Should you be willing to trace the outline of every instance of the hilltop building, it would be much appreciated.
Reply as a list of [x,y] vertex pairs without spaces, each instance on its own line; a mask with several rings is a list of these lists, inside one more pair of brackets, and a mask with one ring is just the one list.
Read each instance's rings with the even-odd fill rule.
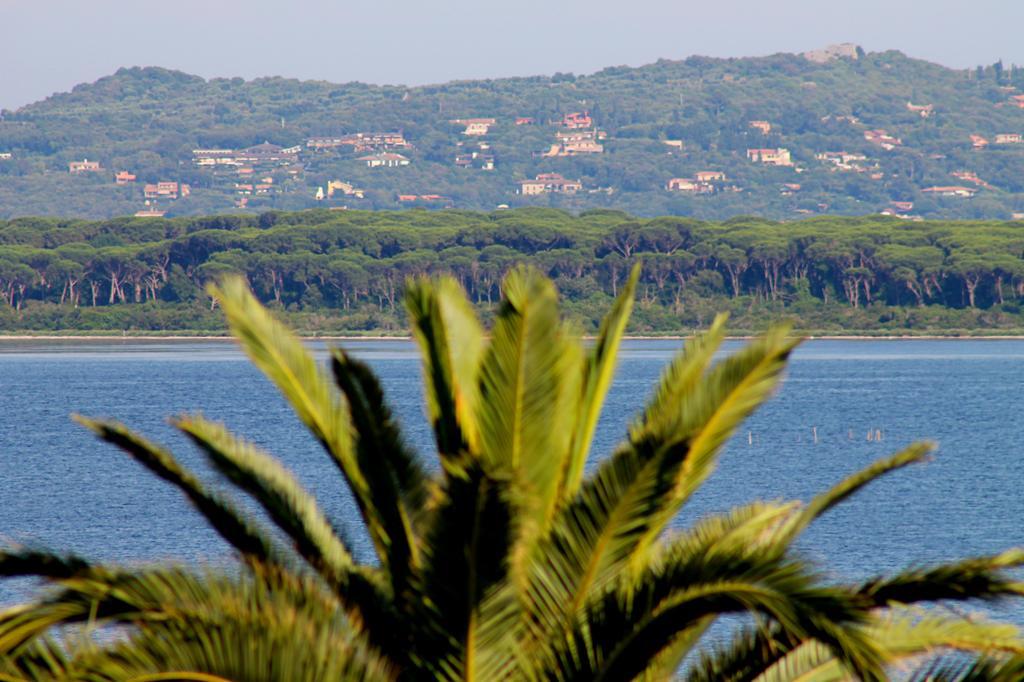
[[706,194],[713,193],[716,189],[709,182],[686,178],[671,178],[666,185],[667,191],[700,194]]
[[345,196],[352,196],[360,199],[364,198],[364,190],[355,188],[352,184],[338,180],[333,180],[327,182],[327,197],[332,197],[336,194],[341,194]]
[[306,145],[308,149],[316,151],[349,146],[356,152],[383,150],[408,149],[413,146],[404,138],[403,132],[360,132],[337,137],[314,137],[307,140]]
[[573,112],[565,115],[561,121],[562,127],[569,129],[581,129],[593,127],[593,121],[588,112]]
[[866,131],[863,133],[864,139],[871,143],[876,144],[888,151],[895,149],[895,147],[902,145],[901,139],[890,135],[887,131],[880,129]]
[[956,197],[967,198],[972,197],[977,193],[978,189],[962,186],[937,186],[928,188],[922,190],[923,193],[933,194],[937,196],[948,197]]
[[387,167],[389,168],[409,165],[410,161],[407,157],[396,153],[380,153],[361,157],[357,160],[364,162],[370,168]]
[[91,162],[84,158],[81,162],[74,161],[69,163],[68,166],[69,173],[74,174],[93,172],[100,172],[103,170],[99,162]]
[[760,130],[762,134],[767,135],[771,132],[772,126],[770,122],[763,120],[755,120],[749,122],[748,125],[751,128],[755,129]]
[[469,136],[482,136],[488,134],[490,128],[496,124],[496,119],[492,118],[474,118],[470,119],[455,119],[449,122],[456,125],[464,125],[465,129],[462,134]]
[[127,171],[119,171],[115,176],[115,184],[120,185],[125,185],[133,183],[137,180],[136,175],[132,174]]
[[577,180],[568,180],[558,173],[543,173],[538,175],[532,180],[523,180],[520,184],[520,194],[527,196],[549,193],[568,194],[574,194],[582,190],[582,183]]
[[187,184],[167,181],[162,181],[155,184],[146,184],[144,188],[144,196],[148,199],[172,199],[172,200],[189,196],[191,187]]
[[784,167],[788,167],[793,165],[789,150],[784,148],[779,148],[775,149],[747,149],[747,157],[750,161],[767,165]]

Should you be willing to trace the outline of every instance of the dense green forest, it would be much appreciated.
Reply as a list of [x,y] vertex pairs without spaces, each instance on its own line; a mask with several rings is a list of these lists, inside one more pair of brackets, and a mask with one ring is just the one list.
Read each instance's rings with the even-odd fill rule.
[[[416,205],[492,211],[500,205],[557,207],[575,211],[609,207],[640,215],[682,215],[716,221],[748,213],[786,220],[818,214],[862,215],[888,210],[913,218],[1008,219],[1024,212],[1024,144],[1016,141],[1024,129],[1024,70],[1000,63],[972,70],[953,70],[893,52],[858,52],[822,64],[791,53],[760,58],[663,60],[640,68],[612,67],[590,75],[569,74],[461,82],[419,87],[336,84],[275,78],[210,80],[160,68],[132,68],[14,111],[0,111],[0,216],[53,215],[100,218],[130,214],[145,208],[143,184],[164,181],[190,184],[191,195],[154,204],[169,216],[299,209],[317,206],[316,191],[335,179],[364,191],[326,198],[324,203],[366,210]],[[410,146],[398,150],[410,160],[407,166],[371,169],[359,159],[368,151],[346,146],[317,150],[308,145],[311,137],[400,130]],[[252,177],[196,164],[193,149],[241,149],[266,142],[299,150],[293,164],[255,168]],[[549,157],[569,113],[588,112],[599,151]],[[517,195],[520,181],[551,171],[581,182],[583,189],[573,194]],[[724,172],[726,179],[708,185],[705,192],[669,192],[665,184],[672,178],[692,178],[700,171]],[[776,167],[748,160],[747,149],[789,149],[793,166]],[[495,119],[483,135],[467,135],[464,118]],[[85,159],[100,163],[102,171],[71,174],[67,164]],[[960,186],[973,196],[948,196],[927,188]],[[135,182],[117,185],[113,175],[122,170],[137,176]],[[401,202],[400,194],[439,198]]]
[[992,333],[1024,330],[1024,231],[1015,223],[932,221],[915,222],[877,216],[857,218],[819,217],[787,224],[743,216],[719,223],[677,217],[639,218],[617,211],[595,210],[576,215],[559,210],[534,208],[491,212],[445,211],[366,212],[322,210],[170,219],[124,218],[98,221],[28,218],[0,222],[0,329],[11,331],[219,331],[223,321],[203,285],[225,273],[242,273],[261,299],[307,333],[403,333],[407,325],[399,301],[405,279],[418,274],[453,273],[486,316],[499,298],[502,275],[516,263],[533,263],[555,280],[571,315],[583,331],[592,331],[636,261],[644,263],[632,333],[683,333],[706,325],[717,311],[731,311],[736,331],[753,331],[786,317],[810,333]]

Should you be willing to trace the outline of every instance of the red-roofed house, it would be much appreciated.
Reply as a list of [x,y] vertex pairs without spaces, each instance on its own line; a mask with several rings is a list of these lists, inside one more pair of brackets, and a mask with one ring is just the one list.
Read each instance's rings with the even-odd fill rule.
[[119,171],[115,176],[115,183],[118,185],[124,185],[132,183],[136,181],[136,175],[133,174],[126,171]]
[[592,127],[593,121],[588,112],[573,112],[565,115],[562,120],[562,126],[571,129],[579,129]]

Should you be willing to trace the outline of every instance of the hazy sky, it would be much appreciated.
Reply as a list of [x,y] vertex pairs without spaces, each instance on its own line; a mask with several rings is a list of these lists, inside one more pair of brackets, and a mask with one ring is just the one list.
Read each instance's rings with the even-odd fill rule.
[[898,48],[910,55],[962,68],[1001,59],[1024,65],[1024,2],[1018,0],[768,0],[245,0],[0,0],[0,108],[14,108],[111,73],[121,66],[159,65],[205,76],[283,76],[334,81],[417,84],[472,78],[549,74],[556,71],[591,72],[610,65],[640,65],[661,58],[679,59],[690,55],[743,56],[802,51],[835,42],[856,42],[869,51]]

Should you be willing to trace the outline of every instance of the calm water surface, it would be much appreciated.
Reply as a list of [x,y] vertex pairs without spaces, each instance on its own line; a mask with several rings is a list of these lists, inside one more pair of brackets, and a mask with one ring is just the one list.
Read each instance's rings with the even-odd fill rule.
[[[874,459],[919,439],[933,439],[941,445],[934,462],[893,474],[821,520],[806,536],[800,547],[838,577],[857,578],[894,568],[1024,545],[1023,463],[1019,453],[1024,434],[1020,405],[1024,374],[1024,341],[946,340],[810,341],[797,351],[781,391],[750,420],[727,447],[718,470],[681,515],[680,524],[752,499],[807,498]],[[92,558],[134,562],[149,560],[223,561],[229,550],[174,490],[69,420],[71,412],[117,418],[176,451],[184,462],[217,481],[195,451],[166,424],[166,416],[195,411],[222,421],[278,455],[319,498],[333,522],[346,531],[364,557],[370,552],[354,509],[333,466],[268,383],[229,342],[106,341],[94,342],[0,342],[0,539],[74,551]],[[660,372],[679,344],[673,341],[634,341],[626,343],[605,413],[598,429],[593,457],[605,456],[623,435],[624,426],[646,398]],[[428,454],[433,440],[422,413],[418,362],[411,342],[347,342],[346,347],[370,363],[380,375],[412,445]],[[0,586],[0,603],[16,598],[24,585]],[[866,439],[875,429],[884,433],[882,442]]]

